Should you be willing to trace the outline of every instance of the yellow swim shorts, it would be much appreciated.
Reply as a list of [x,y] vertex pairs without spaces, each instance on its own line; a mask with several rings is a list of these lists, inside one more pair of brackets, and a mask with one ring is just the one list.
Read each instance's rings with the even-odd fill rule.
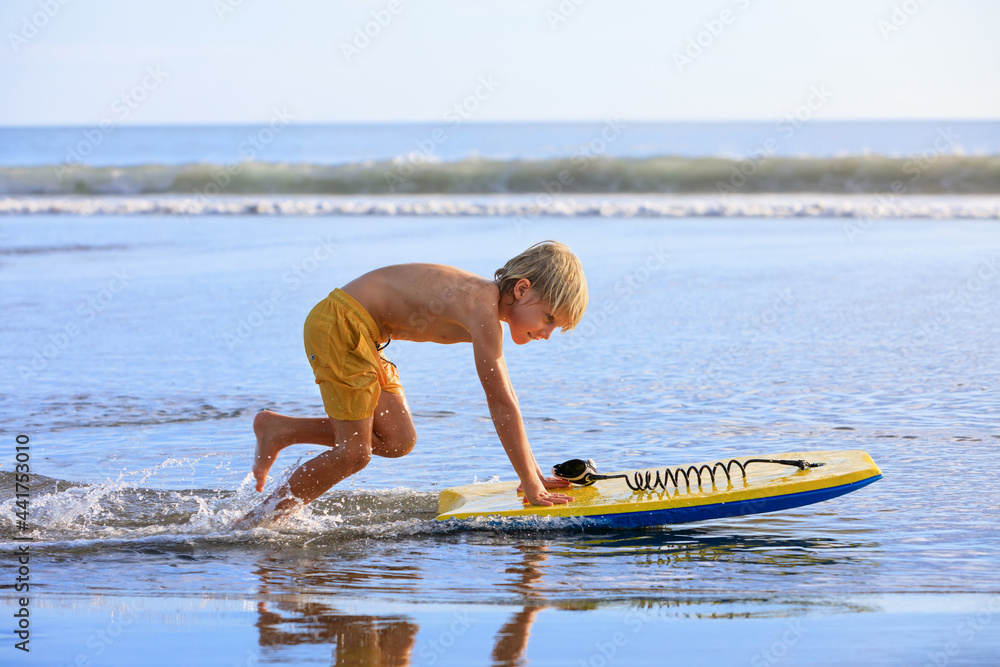
[[403,392],[396,367],[382,357],[377,347],[379,331],[376,323],[369,313],[350,295],[336,288],[328,297],[315,306],[306,318],[304,330],[305,350],[321,393],[325,411],[333,419],[347,421],[360,420],[372,416],[382,390],[402,396]]

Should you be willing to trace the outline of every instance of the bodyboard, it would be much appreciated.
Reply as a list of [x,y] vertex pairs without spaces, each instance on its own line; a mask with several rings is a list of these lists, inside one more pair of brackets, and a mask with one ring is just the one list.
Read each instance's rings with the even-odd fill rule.
[[[632,491],[624,479],[600,480],[591,485],[558,490],[574,497],[573,503],[550,506],[527,506],[523,504],[523,494],[516,492],[519,482],[476,483],[442,490],[439,497],[438,520],[484,517],[579,517],[588,525],[611,527],[637,527],[684,523],[783,510],[823,501],[854,491],[882,478],[881,470],[866,452],[858,450],[810,451],[733,458],[742,463],[754,458],[799,459],[823,465],[805,469],[770,463],[755,463],[745,466],[745,476],[733,467],[730,479],[717,471],[714,482],[703,472],[701,484],[694,477],[688,485],[681,479],[678,486],[652,491]],[[637,471],[641,474],[663,472],[663,467]],[[695,468],[714,465],[716,461],[693,464]]]

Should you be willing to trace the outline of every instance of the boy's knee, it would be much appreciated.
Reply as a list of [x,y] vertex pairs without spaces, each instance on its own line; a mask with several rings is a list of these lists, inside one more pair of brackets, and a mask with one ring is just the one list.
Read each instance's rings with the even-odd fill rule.
[[372,450],[370,446],[366,445],[361,445],[353,444],[351,445],[339,445],[342,447],[346,447],[346,451],[340,455],[340,463],[352,471],[348,474],[353,474],[365,468],[370,462],[372,455]]
[[409,454],[414,449],[417,439],[415,431],[407,437],[396,444],[390,456],[395,457],[400,457]]
[[370,463],[372,456],[372,452],[370,447],[362,447],[355,450],[350,458],[350,459],[357,471],[366,467]]
[[410,453],[415,447],[417,440],[417,434],[415,429],[411,429],[402,443],[401,450],[403,451],[403,455]]
[[408,432],[403,434],[397,433],[390,439],[384,441],[379,449],[376,453],[381,456],[389,458],[398,458],[407,455],[414,449],[417,438],[416,433],[413,429]]

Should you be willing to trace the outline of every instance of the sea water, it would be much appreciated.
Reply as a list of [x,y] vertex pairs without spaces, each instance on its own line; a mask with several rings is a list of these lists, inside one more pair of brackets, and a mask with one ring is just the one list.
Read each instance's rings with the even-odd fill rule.
[[[678,219],[569,218],[342,216],[8,216],[0,219],[0,351],[4,376],[0,401],[0,528],[3,556],[3,664],[256,664],[475,665],[850,664],[987,665],[1000,659],[998,511],[1000,319],[1000,238],[994,221],[881,219],[851,233],[842,219]],[[305,418],[324,414],[300,341],[304,314],[333,288],[374,267],[411,260],[451,264],[487,276],[524,247],[549,237],[568,243],[584,262],[591,294],[588,315],[575,331],[504,351],[534,452],[544,468],[573,457],[594,458],[605,471],[804,450],[864,449],[878,462],[886,478],[855,493],[823,503],[774,514],[639,530],[595,530],[552,519],[512,526],[435,521],[437,493],[447,486],[515,476],[492,427],[469,347],[393,342],[386,352],[399,367],[420,438],[414,452],[401,459],[379,459],[329,492],[287,527],[234,532],[228,525],[261,497],[252,490],[253,415],[263,408]],[[283,451],[272,471],[269,489],[320,447],[301,445]],[[27,504],[18,507],[16,465],[30,465]],[[22,609],[29,610],[29,654],[15,648]]]
[[[3,361],[0,533],[6,568],[3,664],[176,664],[514,665],[709,664],[994,664],[1000,656],[996,531],[998,270],[996,122],[839,123],[637,123],[613,119],[587,124],[304,126],[284,123],[278,111],[258,127],[0,129],[0,355]],[[589,456],[605,471],[814,449],[865,449],[882,467],[886,479],[849,496],[783,513],[644,530],[601,531],[558,520],[511,524],[435,522],[437,493],[446,486],[515,477],[493,430],[468,347],[394,342],[387,352],[401,370],[419,433],[418,447],[403,460],[377,459],[279,530],[232,531],[229,524],[258,501],[250,475],[253,415],[262,408],[297,416],[323,416],[319,396],[301,348],[301,320],[316,301],[364,271],[393,262],[439,261],[490,276],[507,258],[546,237],[568,242],[585,264],[591,293],[589,313],[576,331],[505,352],[536,456],[544,465]],[[281,453],[268,489],[320,448],[300,445]]]

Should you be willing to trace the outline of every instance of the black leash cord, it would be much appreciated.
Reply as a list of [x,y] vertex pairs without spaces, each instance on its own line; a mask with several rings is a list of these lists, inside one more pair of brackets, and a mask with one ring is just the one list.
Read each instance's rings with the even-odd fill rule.
[[683,477],[685,486],[690,488],[692,477],[696,478],[699,486],[703,483],[702,473],[707,472],[714,486],[716,479],[716,470],[721,469],[730,484],[732,466],[739,468],[742,476],[746,477],[746,466],[752,463],[767,463],[785,465],[797,467],[801,470],[812,467],[816,467],[823,464],[811,464],[803,460],[750,459],[742,463],[735,459],[731,459],[728,463],[716,462],[711,466],[704,464],[700,466],[679,467],[672,470],[668,468],[663,470],[664,474],[662,478],[659,470],[655,471],[655,478],[651,472],[642,473],[638,471],[620,476],[625,478],[626,483],[632,491],[651,491],[657,488],[666,490],[668,485],[675,487],[680,487],[680,478]]
[[[615,475],[602,475],[596,473],[596,467],[591,460],[575,460],[585,465],[585,471],[569,480],[582,486],[588,486],[599,480],[623,478],[632,491],[652,491],[656,489],[667,490],[668,486],[678,488],[682,477],[686,487],[690,487],[694,478],[699,486],[703,483],[702,473],[707,473],[713,485],[716,481],[716,473],[720,468],[730,484],[732,480],[731,471],[734,466],[738,468],[742,476],[746,477],[746,466],[752,463],[770,463],[796,467],[802,470],[822,466],[824,463],[810,463],[804,460],[749,459],[744,462],[733,459],[726,463],[719,461],[711,465],[705,464],[698,466],[678,467],[673,469],[667,468],[660,470],[643,472],[639,471]],[[561,464],[566,467],[576,461]]]

